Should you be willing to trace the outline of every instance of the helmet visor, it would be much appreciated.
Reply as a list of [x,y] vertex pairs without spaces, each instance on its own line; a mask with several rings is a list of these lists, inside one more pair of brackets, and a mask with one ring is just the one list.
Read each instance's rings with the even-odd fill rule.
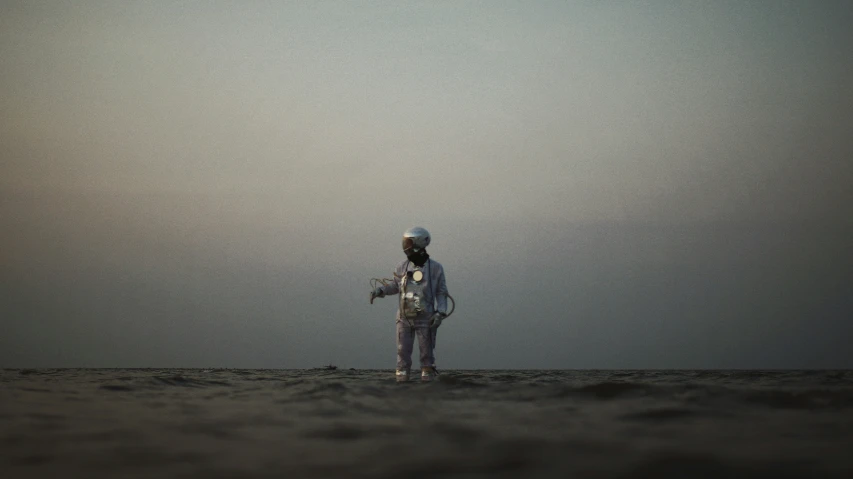
[[414,252],[418,252],[419,248],[416,247],[413,239],[408,237],[404,237],[402,243],[402,247],[405,254],[409,255]]

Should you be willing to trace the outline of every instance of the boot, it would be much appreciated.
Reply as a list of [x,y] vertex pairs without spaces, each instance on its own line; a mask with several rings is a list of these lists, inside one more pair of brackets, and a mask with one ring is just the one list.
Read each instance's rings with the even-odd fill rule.
[[407,382],[409,379],[409,373],[410,373],[408,369],[397,369],[395,373],[396,381],[399,382]]
[[435,376],[435,375],[434,371],[432,367],[423,367],[425,368],[421,368],[421,381],[424,382],[429,382],[433,380]]

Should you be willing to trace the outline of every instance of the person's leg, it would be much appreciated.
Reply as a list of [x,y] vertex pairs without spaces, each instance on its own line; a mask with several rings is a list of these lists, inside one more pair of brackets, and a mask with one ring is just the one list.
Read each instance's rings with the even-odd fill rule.
[[434,370],[433,341],[434,337],[433,332],[434,330],[428,327],[419,327],[417,330],[420,357],[421,375],[421,379],[427,381],[431,380],[434,375]]
[[404,321],[397,321],[396,326],[397,359],[396,370],[396,377],[398,381],[403,381],[408,380],[409,372],[411,367],[414,338],[414,331]]
[[434,370],[436,366],[435,353],[437,328],[430,328],[430,347],[431,345],[430,354],[430,363]]

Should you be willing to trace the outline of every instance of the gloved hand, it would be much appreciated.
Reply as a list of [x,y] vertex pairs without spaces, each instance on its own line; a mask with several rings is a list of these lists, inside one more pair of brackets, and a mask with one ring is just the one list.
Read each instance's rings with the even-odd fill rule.
[[372,305],[374,298],[378,297],[381,298],[385,296],[384,291],[380,288],[382,287],[376,287],[370,294],[370,302]]
[[443,320],[447,317],[446,313],[442,312],[435,312],[431,318],[430,323],[430,327],[433,328],[438,328],[441,324]]

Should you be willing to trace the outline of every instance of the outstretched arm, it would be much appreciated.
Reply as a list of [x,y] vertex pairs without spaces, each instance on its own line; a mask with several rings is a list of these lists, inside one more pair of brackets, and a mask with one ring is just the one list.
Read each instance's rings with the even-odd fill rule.
[[380,294],[379,296],[391,295],[398,294],[400,290],[401,273],[400,269],[402,269],[398,266],[395,270],[393,277],[393,281],[388,284],[383,286],[379,286],[377,289]]
[[393,295],[399,293],[400,283],[400,279],[395,273],[394,277],[394,281],[385,286],[382,287],[382,290],[385,295]]

